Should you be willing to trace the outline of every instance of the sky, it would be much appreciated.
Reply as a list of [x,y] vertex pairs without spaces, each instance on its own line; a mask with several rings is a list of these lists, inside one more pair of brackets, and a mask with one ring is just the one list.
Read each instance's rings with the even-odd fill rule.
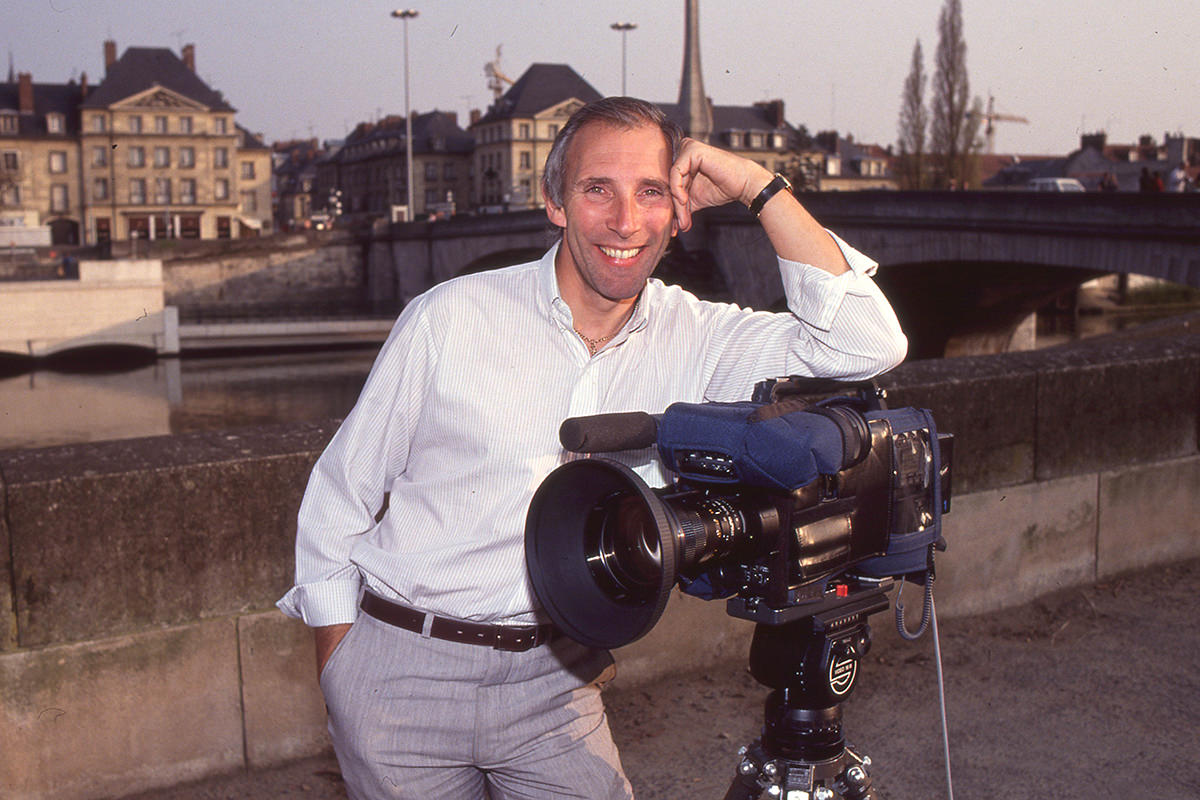
[[[35,82],[62,83],[85,72],[93,86],[103,77],[103,40],[115,39],[119,53],[132,46],[179,48],[194,43],[198,74],[238,109],[238,122],[272,141],[294,138],[343,138],[357,123],[404,110],[404,23],[389,14],[397,6],[377,0],[6,0],[0,13],[0,41],[17,72],[31,72]],[[997,122],[994,145],[997,153],[1064,154],[1078,147],[1079,134],[1104,130],[1110,142],[1131,143],[1145,133],[1160,141],[1167,132],[1200,137],[1200,0],[1009,0],[962,0],[971,96],[994,97],[995,111],[1027,118],[1029,123]],[[717,105],[741,105],[777,98],[784,100],[786,119],[813,132],[832,129],[884,146],[895,142],[901,97],[916,41],[922,44],[926,74],[933,76],[938,17],[945,0],[757,0],[753,3],[700,1],[701,52],[705,90]],[[567,63],[602,94],[621,93],[622,34],[609,28],[613,22],[637,24],[626,36],[628,94],[659,102],[677,101],[684,40],[684,0],[433,0],[405,0],[420,14],[408,22],[411,109],[456,111],[464,127],[471,108],[484,110],[492,98],[483,69],[500,47],[500,70],[515,80],[533,63]]]

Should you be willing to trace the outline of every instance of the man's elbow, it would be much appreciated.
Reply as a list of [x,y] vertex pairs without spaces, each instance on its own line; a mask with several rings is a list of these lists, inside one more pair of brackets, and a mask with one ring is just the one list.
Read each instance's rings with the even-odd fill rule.
[[873,347],[868,349],[861,354],[864,368],[861,375],[857,379],[871,378],[888,371],[902,363],[907,355],[908,345],[907,337],[903,333],[897,332],[895,336],[888,337],[878,340]]

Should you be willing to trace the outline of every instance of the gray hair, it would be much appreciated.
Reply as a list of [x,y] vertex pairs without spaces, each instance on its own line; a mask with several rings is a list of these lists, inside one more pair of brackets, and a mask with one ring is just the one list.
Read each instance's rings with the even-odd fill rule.
[[544,194],[555,206],[562,207],[566,189],[566,158],[571,142],[580,129],[589,124],[601,123],[624,128],[635,128],[643,125],[656,126],[662,131],[668,145],[672,162],[678,153],[684,134],[681,128],[667,117],[659,107],[646,101],[628,97],[608,97],[588,104],[575,111],[557,135],[545,164],[542,181]]

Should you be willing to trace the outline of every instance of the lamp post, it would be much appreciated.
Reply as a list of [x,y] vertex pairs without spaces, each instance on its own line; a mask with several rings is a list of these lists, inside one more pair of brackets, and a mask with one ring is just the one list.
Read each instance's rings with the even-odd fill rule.
[[411,120],[409,86],[408,20],[418,16],[418,11],[414,9],[397,9],[392,12],[391,17],[402,19],[404,30],[404,83],[406,130],[406,175],[407,197],[407,220],[412,221],[415,215],[412,136],[412,124]]
[[614,23],[610,26],[612,29],[620,32],[622,41],[622,78],[621,82],[622,90],[622,96],[627,95],[626,84],[626,39],[627,33],[631,30],[636,29],[637,24],[629,22],[622,23]]

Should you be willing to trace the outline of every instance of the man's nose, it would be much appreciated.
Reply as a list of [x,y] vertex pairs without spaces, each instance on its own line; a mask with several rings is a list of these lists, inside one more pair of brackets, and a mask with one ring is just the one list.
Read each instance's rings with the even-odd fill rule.
[[627,238],[635,233],[641,226],[641,210],[634,196],[617,196],[613,206],[613,213],[610,219],[609,227],[621,236]]

